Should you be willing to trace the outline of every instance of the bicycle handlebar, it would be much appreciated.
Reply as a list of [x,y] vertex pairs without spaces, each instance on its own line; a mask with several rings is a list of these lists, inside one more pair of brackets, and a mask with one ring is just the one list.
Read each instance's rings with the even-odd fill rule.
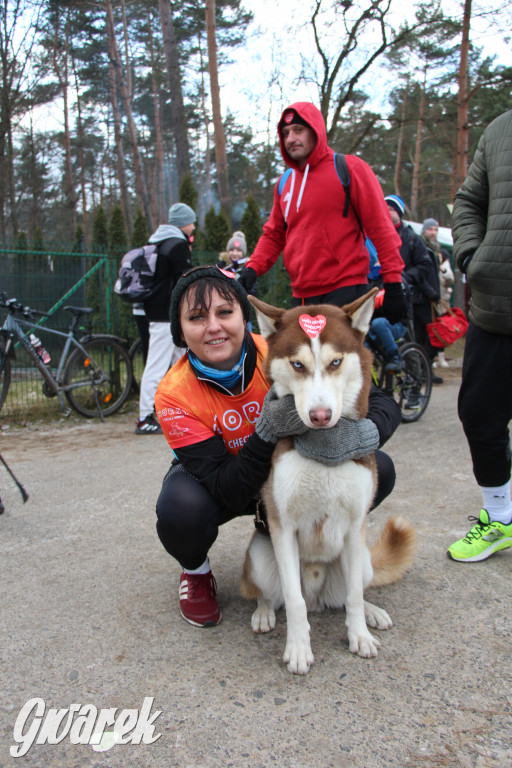
[[3,292],[0,295],[0,307],[6,308],[13,314],[18,313],[22,313],[25,317],[30,318],[34,316],[45,317],[49,317],[48,313],[40,311],[24,305],[15,298],[9,299],[7,293]]

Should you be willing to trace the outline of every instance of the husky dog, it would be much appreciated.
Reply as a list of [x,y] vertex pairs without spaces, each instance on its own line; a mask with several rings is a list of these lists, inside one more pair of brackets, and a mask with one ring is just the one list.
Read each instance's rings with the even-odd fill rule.
[[[258,601],[252,618],[254,632],[268,632],[276,626],[275,610],[284,604],[287,622],[287,637],[284,659],[291,673],[306,674],[313,662],[307,611],[345,606],[349,651],[364,657],[376,656],[381,643],[369,633],[368,626],[381,630],[390,628],[393,622],[384,610],[365,601],[362,592],[368,585],[381,586],[398,580],[413,562],[415,551],[415,532],[410,523],[396,516],[388,520],[376,545],[369,550],[365,542],[365,522],[376,488],[376,468],[374,455],[330,465],[305,457],[295,449],[293,438],[279,440],[274,453],[271,472],[263,488],[270,537],[259,531],[255,532],[247,550],[241,585],[242,596]],[[312,429],[330,429],[342,416],[356,420],[366,416],[371,382],[372,355],[363,343],[374,308],[374,290],[341,309],[330,305],[308,306],[285,310],[272,307],[251,296],[261,332],[268,342],[266,373],[278,396],[293,395],[297,412],[305,424]]]

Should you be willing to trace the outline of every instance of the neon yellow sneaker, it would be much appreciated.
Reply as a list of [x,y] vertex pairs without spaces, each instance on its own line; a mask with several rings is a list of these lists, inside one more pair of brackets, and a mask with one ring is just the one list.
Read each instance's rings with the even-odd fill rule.
[[470,521],[477,520],[465,537],[451,545],[447,552],[448,556],[454,560],[464,562],[474,562],[485,560],[497,551],[512,547],[512,524],[506,525],[499,522],[490,522],[488,513],[485,509],[481,509],[479,518],[469,517]]

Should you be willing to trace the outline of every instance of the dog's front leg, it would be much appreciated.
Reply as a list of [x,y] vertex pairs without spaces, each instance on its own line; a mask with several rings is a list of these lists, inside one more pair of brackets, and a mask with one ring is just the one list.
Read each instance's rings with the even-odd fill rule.
[[307,610],[301,589],[299,547],[296,532],[288,526],[272,533],[272,540],[279,571],[285,605],[287,624],[287,642],[283,658],[289,671],[296,674],[306,674],[314,661],[310,643],[310,628],[307,618]]
[[364,657],[378,656],[379,641],[370,634],[365,620],[363,590],[363,543],[360,531],[357,526],[347,534],[341,557],[341,564],[346,586],[346,624],[348,631],[349,651]]

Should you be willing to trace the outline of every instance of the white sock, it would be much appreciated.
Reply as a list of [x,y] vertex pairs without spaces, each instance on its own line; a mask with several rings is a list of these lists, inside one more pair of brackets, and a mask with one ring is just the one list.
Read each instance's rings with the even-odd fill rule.
[[209,573],[211,569],[208,557],[207,557],[204,562],[199,568],[192,570],[187,569],[183,567],[183,571],[188,574],[197,575],[201,575]]
[[512,502],[510,494],[510,487],[511,485],[510,480],[502,486],[496,487],[480,487],[483,498],[483,505],[489,515],[490,520],[500,522],[504,524],[510,524],[512,520]]

